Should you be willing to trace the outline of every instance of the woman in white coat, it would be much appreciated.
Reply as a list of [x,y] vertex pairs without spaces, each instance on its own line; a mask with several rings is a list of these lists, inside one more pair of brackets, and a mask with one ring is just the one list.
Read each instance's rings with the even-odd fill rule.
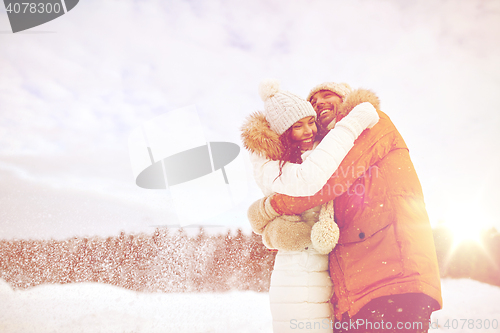
[[[320,144],[316,141],[316,113],[310,103],[291,93],[281,90],[276,80],[265,80],[259,87],[259,93],[265,104],[264,113],[258,112],[251,115],[242,127],[242,136],[245,147],[249,150],[256,181],[266,197],[274,192],[294,196],[310,196],[320,190],[336,170],[363,130],[374,125],[379,119],[375,109],[370,103],[363,103],[357,106],[324,137]],[[269,248],[278,250],[271,279],[270,298],[274,332],[332,332],[330,300],[332,293],[332,286],[328,271],[328,254],[334,247],[338,239],[338,229],[333,220],[333,204],[329,203],[310,210],[297,217],[280,217],[265,225],[253,222],[252,227],[255,232],[262,235],[264,244]],[[347,84],[339,84],[337,93],[343,98],[351,90]]]

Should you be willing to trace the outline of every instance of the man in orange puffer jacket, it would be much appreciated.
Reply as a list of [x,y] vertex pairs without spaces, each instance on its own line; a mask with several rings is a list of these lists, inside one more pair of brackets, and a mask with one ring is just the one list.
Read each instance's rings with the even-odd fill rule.
[[[277,194],[266,199],[266,214],[270,219],[280,215],[294,215],[334,199],[335,220],[340,229],[340,240],[330,255],[330,273],[335,291],[332,301],[335,311],[335,332],[427,332],[431,313],[442,307],[439,272],[431,228],[426,210],[421,186],[403,139],[387,115],[377,109],[381,120],[370,130],[362,133],[336,172],[320,192],[310,197],[293,197]],[[313,88],[308,98],[318,115],[320,125],[330,124],[332,119],[340,120],[344,115],[341,111],[352,109],[351,105],[364,101],[371,92],[364,90],[359,90],[349,93],[344,100],[336,92],[336,83],[325,83]]]

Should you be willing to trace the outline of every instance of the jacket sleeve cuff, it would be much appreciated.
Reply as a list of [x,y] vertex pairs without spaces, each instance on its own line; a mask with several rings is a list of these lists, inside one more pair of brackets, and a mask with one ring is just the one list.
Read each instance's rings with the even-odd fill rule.
[[277,214],[282,215],[293,215],[297,214],[292,211],[293,210],[288,209],[285,200],[283,199],[288,197],[287,196],[280,194],[275,194],[270,198],[270,202],[272,207],[276,212]]

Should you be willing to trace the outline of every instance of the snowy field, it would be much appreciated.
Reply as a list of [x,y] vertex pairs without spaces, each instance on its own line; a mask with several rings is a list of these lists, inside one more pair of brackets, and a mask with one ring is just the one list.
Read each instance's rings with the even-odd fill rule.
[[[48,332],[67,333],[87,332],[92,333],[173,332],[177,333],[216,332],[272,332],[267,293],[241,292],[190,294],[147,294],[134,292],[106,285],[92,284],[45,285],[22,291],[13,291],[7,283],[0,281],[0,332],[5,333],[43,333]],[[467,279],[452,280],[444,279],[442,283],[445,308],[432,316],[433,328],[429,332],[500,332],[500,328],[480,329],[476,327],[469,329],[467,325],[462,329],[463,319],[486,320],[500,320],[500,288]],[[449,319],[449,328],[443,327]],[[453,329],[453,319],[456,325],[459,329]]]

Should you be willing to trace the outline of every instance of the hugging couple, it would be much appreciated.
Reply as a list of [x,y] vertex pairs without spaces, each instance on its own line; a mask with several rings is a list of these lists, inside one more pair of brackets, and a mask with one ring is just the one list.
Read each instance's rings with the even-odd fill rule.
[[277,250],[269,294],[274,332],[427,332],[431,313],[441,308],[442,304],[438,266],[430,223],[426,212],[422,190],[405,142],[387,115],[379,110],[379,99],[372,91],[361,89],[353,90],[348,84],[329,82],[318,85],[311,90],[306,100],[281,88],[277,80],[264,80],[259,87],[259,93],[264,103],[264,111],[250,115],[241,129],[245,148],[249,150],[255,179],[265,196],[251,205],[248,215],[253,231],[261,235],[265,247]]

